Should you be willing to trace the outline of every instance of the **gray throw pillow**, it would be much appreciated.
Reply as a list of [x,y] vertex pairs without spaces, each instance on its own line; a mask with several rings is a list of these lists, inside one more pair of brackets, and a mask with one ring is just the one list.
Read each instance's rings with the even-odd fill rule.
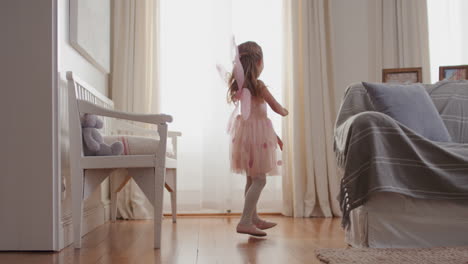
[[423,85],[419,84],[392,84],[372,83],[362,82],[367,91],[376,110],[389,116],[426,138],[433,141],[446,142],[450,142],[451,140],[449,133],[432,100]]

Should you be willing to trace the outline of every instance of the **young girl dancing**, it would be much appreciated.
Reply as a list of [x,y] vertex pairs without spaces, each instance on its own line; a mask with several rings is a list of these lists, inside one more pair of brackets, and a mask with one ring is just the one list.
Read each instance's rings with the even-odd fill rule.
[[276,223],[269,222],[259,218],[256,208],[260,194],[266,183],[266,175],[278,175],[276,150],[278,144],[282,150],[282,142],[273,129],[272,122],[267,116],[266,102],[277,113],[283,116],[288,115],[288,111],[277,102],[262,81],[258,79],[264,67],[262,49],[257,43],[251,41],[240,44],[237,48],[233,72],[229,81],[228,102],[232,102],[241,107],[241,114],[237,114],[237,107],[231,119],[229,129],[231,137],[231,168],[233,172],[241,174],[246,172],[245,201],[242,215],[236,232],[256,236],[267,236],[263,230],[275,227]]

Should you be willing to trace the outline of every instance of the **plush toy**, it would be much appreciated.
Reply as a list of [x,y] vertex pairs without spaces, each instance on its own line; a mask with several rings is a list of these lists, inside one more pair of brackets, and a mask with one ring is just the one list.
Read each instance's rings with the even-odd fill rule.
[[84,148],[84,154],[87,156],[105,156],[118,155],[122,154],[123,150],[123,146],[122,142],[115,142],[111,145],[105,144],[101,134],[98,130],[103,127],[103,121],[95,115],[86,114],[81,117],[81,122],[83,138]]

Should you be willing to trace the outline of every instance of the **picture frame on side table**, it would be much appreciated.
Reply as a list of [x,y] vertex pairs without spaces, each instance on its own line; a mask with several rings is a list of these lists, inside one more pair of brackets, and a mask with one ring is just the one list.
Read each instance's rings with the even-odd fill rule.
[[444,79],[451,80],[468,80],[468,65],[458,65],[456,66],[440,66],[439,69],[439,80],[446,80]]
[[414,67],[412,68],[399,68],[383,69],[382,74],[382,82],[385,83],[421,83],[422,81],[422,67]]

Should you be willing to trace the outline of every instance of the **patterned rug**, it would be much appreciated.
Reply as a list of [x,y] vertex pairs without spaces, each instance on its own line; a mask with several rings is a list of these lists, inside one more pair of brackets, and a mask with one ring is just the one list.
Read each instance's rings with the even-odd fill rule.
[[453,248],[429,248],[407,249],[332,249],[319,249],[315,251],[317,257],[322,263],[331,264],[442,264],[468,264],[468,247],[457,247]]

